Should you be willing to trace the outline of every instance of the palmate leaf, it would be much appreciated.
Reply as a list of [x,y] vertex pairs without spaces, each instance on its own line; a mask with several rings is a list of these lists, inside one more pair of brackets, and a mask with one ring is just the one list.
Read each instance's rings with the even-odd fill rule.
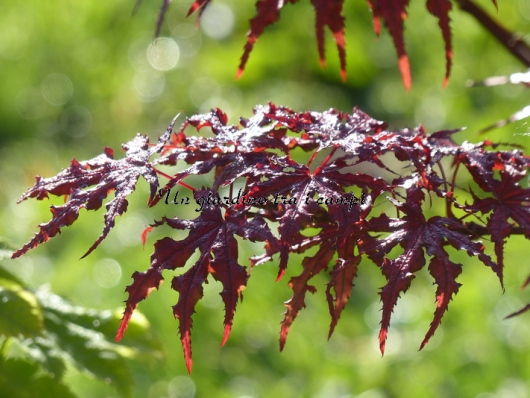
[[380,28],[381,24],[380,19],[383,18],[391,36],[398,54],[398,65],[401,73],[403,84],[408,91],[411,86],[411,80],[410,67],[403,36],[404,30],[404,21],[407,17],[406,10],[410,0],[367,0],[369,5],[372,10],[374,27],[376,34],[380,35]]
[[[407,201],[403,203],[393,201],[395,205],[405,215],[400,219],[390,219],[385,214],[373,219],[369,223],[368,229],[375,232],[392,231],[388,237],[363,244],[362,249],[381,269],[388,282],[382,289],[380,293],[383,305],[381,327],[379,335],[380,351],[384,353],[391,315],[401,293],[405,293],[408,289],[417,272],[425,266],[425,254],[431,257],[429,271],[435,280],[437,286],[436,297],[437,306],[432,323],[421,345],[422,349],[437,329],[453,295],[458,292],[460,284],[456,282],[456,278],[461,272],[461,265],[452,262],[444,248],[447,244],[458,250],[464,250],[471,256],[476,256],[485,264],[489,266],[498,273],[498,267],[484,252],[484,246],[479,242],[473,242],[468,235],[458,231],[462,227],[457,220],[436,216],[426,220],[421,208],[421,203],[424,199],[424,193],[419,188],[409,188],[407,192]],[[398,244],[404,248],[403,253],[394,259],[390,259],[386,256]]]
[[[251,196],[266,197],[273,196],[275,203],[281,204],[284,209],[284,215],[280,218],[278,231],[283,242],[278,280],[283,276],[287,263],[287,254],[290,244],[299,237],[300,231],[308,225],[313,217],[315,208],[314,203],[315,198],[318,194],[323,200],[339,200],[347,195],[344,188],[354,186],[371,189],[379,192],[388,191],[389,187],[384,180],[360,173],[353,174],[344,171],[348,166],[346,162],[335,161],[330,164],[323,164],[312,171],[305,165],[301,165],[287,158],[276,158],[277,163],[269,169],[260,170],[260,175],[268,179],[265,181],[252,181],[249,186]],[[359,205],[360,193],[358,198],[351,198],[345,201],[350,208],[357,199],[355,205]]]
[[480,198],[473,194],[474,198],[473,204],[465,208],[475,211],[478,211],[483,214],[490,214],[487,225],[495,246],[495,252],[499,266],[498,273],[502,281],[504,264],[504,249],[505,239],[510,236],[514,228],[513,224],[509,222],[510,219],[520,226],[525,236],[530,239],[530,209],[527,204],[530,200],[530,189],[523,189],[507,171],[501,174],[501,180],[492,180],[491,191],[494,197]]
[[379,193],[374,193],[367,200],[355,198],[353,194],[346,194],[347,199],[359,200],[353,207],[335,204],[328,206],[330,222],[313,226],[322,228],[321,233],[315,238],[309,238],[299,237],[300,243],[292,246],[304,247],[305,250],[312,245],[319,244],[319,249],[316,254],[310,257],[305,257],[302,263],[303,270],[301,274],[290,279],[289,286],[293,291],[293,297],[285,303],[287,310],[281,323],[280,338],[280,351],[284,348],[290,327],[300,312],[305,306],[305,296],[307,292],[316,293],[316,287],[308,283],[312,278],[327,269],[333,257],[338,255],[331,273],[331,279],[327,286],[326,293],[330,314],[332,319],[328,338],[332,335],[339,318],[350,296],[353,286],[353,281],[356,275],[361,256],[354,254],[359,241],[370,239],[365,232],[365,219],[372,209],[373,199]]
[[333,34],[338,50],[340,63],[342,80],[346,81],[347,76],[346,71],[346,60],[344,26],[344,17],[342,16],[343,0],[311,0],[316,14],[316,35],[317,39],[319,56],[322,67],[326,66],[325,58],[324,39],[324,30],[327,25]]
[[[126,197],[134,191],[138,179],[141,175],[150,185],[152,200],[155,196],[158,188],[158,179],[155,171],[149,161],[151,155],[162,150],[162,145],[168,139],[172,125],[161,138],[155,147],[149,147],[149,140],[146,136],[137,135],[134,139],[123,145],[126,155],[125,159],[113,160],[113,151],[106,147],[104,153],[90,160],[80,162],[73,159],[69,167],[54,177],[44,179],[38,176],[35,185],[26,192],[19,200],[20,202],[30,198],[42,199],[47,198],[49,194],[60,196],[68,196],[66,203],[60,206],[51,206],[52,218],[48,223],[40,224],[40,231],[26,244],[20,249],[13,253],[12,258],[16,258],[60,233],[62,227],[72,225],[77,219],[82,208],[89,210],[98,210],[111,191],[115,191],[115,197],[106,206],[105,225],[101,235],[82,257],[91,253],[106,237],[115,224],[115,218],[127,210],[128,202]],[[93,188],[85,188],[93,185]]]
[[331,277],[326,289],[326,296],[331,317],[331,322],[328,337],[329,339],[334,331],[342,312],[346,305],[353,289],[353,281],[357,275],[358,265],[360,264],[362,257],[359,253],[361,242],[366,243],[372,239],[367,233],[367,222],[368,216],[373,209],[374,201],[380,193],[372,190],[371,194],[362,199],[359,205],[350,209],[343,206],[330,206],[329,211],[330,219],[336,223],[337,227],[331,235],[335,243],[336,252],[338,257],[332,270],[330,273]]
[[318,252],[314,255],[310,257],[305,257],[302,263],[303,270],[301,274],[290,279],[288,285],[293,291],[293,296],[284,304],[287,309],[284,315],[284,318],[281,324],[279,345],[280,343],[280,350],[284,349],[289,329],[301,310],[306,307],[305,298],[307,292],[314,294],[317,289],[312,285],[308,284],[309,280],[321,272],[326,270],[334,254],[333,246],[335,242],[327,241],[321,245]]
[[[409,61],[405,45],[404,34],[404,22],[407,17],[407,10],[410,0],[366,0],[373,14],[374,30],[379,37],[382,18],[391,36],[398,55],[398,65],[405,88],[409,90],[412,83]],[[344,0],[311,0],[316,16],[316,35],[320,62],[325,68],[324,32],[326,25],[331,30],[338,49],[342,80],[346,81],[346,46],[345,41],[343,8]],[[242,75],[251,52],[255,44],[266,28],[279,20],[281,9],[288,3],[296,3],[300,0],[256,0],[256,15],[250,20],[250,28],[236,77],[238,78]],[[450,0],[426,0],[426,9],[437,19],[445,44],[446,71],[443,86],[447,85],[451,70],[453,54],[449,13],[452,9],[452,4]],[[192,3],[187,16],[199,10],[199,18],[212,0],[197,0]],[[159,35],[164,16],[168,9],[170,0],[163,0],[156,27],[156,36]],[[138,0],[135,9],[137,9],[142,0]],[[496,0],[492,0],[493,5],[497,6]]]
[[280,18],[280,11],[286,3],[293,3],[298,0],[258,0],[256,3],[256,7],[257,13],[255,17],[250,20],[250,29],[247,35],[247,40],[244,47],[244,51],[241,60],[236,76],[237,79],[242,75],[249,56],[256,42],[266,27],[275,23]]
[[[467,151],[460,154],[456,160],[457,164],[464,164],[484,193],[492,196],[481,198],[472,191],[473,203],[463,208],[474,213],[489,214],[487,225],[488,231],[494,244],[498,267],[497,272],[501,281],[503,280],[504,258],[504,249],[505,239],[510,236],[516,226],[509,221],[513,220],[520,228],[525,237],[530,238],[530,209],[528,205],[530,198],[530,189],[522,188],[519,183],[525,176],[530,163],[530,158],[516,150],[509,152],[488,152],[480,145],[471,148]],[[496,177],[495,170],[500,174],[500,180]]]
[[[179,319],[179,329],[187,368],[191,373],[192,363],[191,338],[192,318],[197,303],[203,296],[203,286],[210,274],[223,285],[223,290],[220,294],[225,306],[224,332],[222,346],[227,341],[232,327],[233,318],[238,300],[242,297],[242,292],[246,286],[248,275],[244,267],[238,264],[238,246],[234,234],[253,241],[262,241],[276,246],[276,239],[269,230],[264,220],[258,217],[246,221],[244,216],[228,208],[222,215],[220,206],[207,205],[197,219],[189,221],[174,219],[164,219],[155,226],[166,224],[174,229],[191,229],[188,238],[177,242],[166,237],[155,244],[155,251],[151,258],[151,268],[144,273],[133,273],[134,282],[126,289],[129,294],[123,318],[117,336],[117,340],[122,338],[131,316],[139,301],[144,300],[152,290],[158,288],[164,278],[160,275],[164,269],[174,270],[183,267],[197,248],[201,251],[200,258],[191,268],[181,275],[173,278],[172,288],[179,293],[179,299],[173,310],[175,317]],[[200,190],[195,193],[195,198],[207,198],[212,191]]]
[[452,60],[453,55],[452,48],[452,38],[451,34],[449,13],[452,8],[451,0],[427,0],[427,8],[430,13],[437,17],[439,21],[438,23],[443,35],[445,45],[446,67],[446,73],[444,82],[444,86],[448,85],[448,80],[451,72]]
[[[379,36],[380,30],[380,18],[383,18],[391,36],[398,54],[398,64],[404,85],[407,90],[411,88],[411,79],[410,66],[405,46],[404,37],[404,21],[407,17],[407,10],[410,0],[367,0],[373,12],[374,26],[375,31]],[[427,0],[427,8],[429,12],[438,18],[440,27],[445,43],[446,67],[446,74],[443,86],[447,85],[451,70],[452,54],[451,34],[449,13],[452,8],[451,0]]]

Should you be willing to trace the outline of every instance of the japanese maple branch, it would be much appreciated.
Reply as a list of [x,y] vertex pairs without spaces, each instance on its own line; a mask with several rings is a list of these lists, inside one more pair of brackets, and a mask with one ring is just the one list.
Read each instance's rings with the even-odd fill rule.
[[[480,225],[473,222],[471,222],[460,228],[450,228],[459,232],[464,233],[469,232],[478,237],[481,237],[491,235],[491,231],[485,226]],[[510,231],[510,235],[525,235],[525,229],[522,227],[512,226]]]
[[530,68],[530,47],[521,37],[502,26],[490,16],[479,6],[471,0],[456,0],[461,9],[471,15],[487,30],[510,52],[524,64]]

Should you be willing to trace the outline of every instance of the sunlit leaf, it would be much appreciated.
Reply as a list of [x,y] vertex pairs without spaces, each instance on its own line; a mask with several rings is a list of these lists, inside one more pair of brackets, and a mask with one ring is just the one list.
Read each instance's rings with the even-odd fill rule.
[[17,337],[21,335],[25,337],[33,337],[42,335],[44,329],[43,324],[43,312],[34,294],[12,281],[0,278],[0,334]]

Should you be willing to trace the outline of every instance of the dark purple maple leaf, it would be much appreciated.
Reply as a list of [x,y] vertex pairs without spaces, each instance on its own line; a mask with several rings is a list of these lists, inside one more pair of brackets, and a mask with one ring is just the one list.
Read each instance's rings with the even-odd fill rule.
[[[177,242],[168,237],[155,242],[155,250],[151,258],[151,267],[144,273],[135,272],[133,276],[134,282],[125,290],[129,293],[124,314],[116,339],[120,340],[124,333],[134,310],[140,301],[146,298],[151,291],[158,288],[163,279],[161,274],[164,269],[174,270],[183,267],[198,247],[201,256],[194,265],[181,275],[173,278],[171,288],[179,293],[178,303],[173,307],[174,316],[179,320],[179,329],[187,368],[191,373],[192,363],[191,336],[192,318],[197,302],[203,297],[203,284],[207,282],[207,277],[211,274],[215,280],[221,282],[224,290],[220,293],[225,306],[224,333],[221,346],[227,341],[231,330],[237,302],[242,296],[242,292],[246,286],[248,275],[244,267],[238,264],[238,245],[234,235],[240,236],[253,242],[257,241],[265,242],[270,246],[277,246],[276,240],[263,219],[258,216],[248,220],[244,213],[238,213],[233,207],[226,210],[223,215],[220,206],[206,205],[199,216],[193,220],[169,219],[165,218],[153,226],[167,225],[175,229],[190,229],[189,236]],[[203,198],[216,193],[209,190],[196,190],[195,199]]]
[[410,67],[403,36],[404,28],[404,21],[407,17],[406,10],[410,0],[366,0],[373,12],[373,20],[375,32],[379,37],[381,24],[380,19],[383,18],[391,36],[398,54],[398,65],[401,73],[403,84],[408,91],[411,86],[411,80]]
[[438,18],[439,22],[439,26],[442,32],[445,44],[446,64],[446,73],[444,83],[444,87],[448,84],[448,80],[451,72],[452,60],[453,55],[452,48],[452,38],[451,34],[449,13],[452,8],[452,4],[450,0],[427,0],[427,8],[429,12]]
[[325,60],[324,37],[324,29],[327,25],[332,32],[337,46],[341,68],[341,76],[343,81],[346,81],[346,60],[344,28],[344,17],[342,16],[343,0],[311,0],[316,12],[316,33],[320,62],[323,67],[327,66]]
[[[407,17],[407,10],[410,0],[366,0],[373,14],[374,29],[378,37],[381,32],[381,18],[391,35],[398,56],[398,65],[405,88],[409,90],[412,83],[409,61],[405,45],[404,34],[404,22]],[[319,55],[321,65],[325,68],[324,31],[326,25],[331,30],[338,49],[342,80],[346,81],[346,52],[343,8],[344,0],[311,0],[316,16],[315,28]],[[243,73],[250,54],[255,44],[266,28],[279,20],[282,8],[288,3],[297,3],[299,0],[256,0],[256,14],[250,21],[250,27],[236,78],[240,77]],[[451,70],[453,54],[450,21],[450,13],[452,9],[452,4],[450,0],[426,0],[426,9],[437,19],[445,44],[446,71],[443,85],[447,85]],[[186,16],[199,11],[198,23],[205,9],[210,5],[212,0],[194,0]],[[163,0],[156,26],[156,36],[159,35],[164,16],[168,9],[170,0]],[[482,23],[482,17],[475,12],[465,9]],[[462,8],[470,2],[456,0]],[[500,39],[494,28],[486,27]],[[137,0],[135,10],[137,10],[142,0]],[[502,42],[509,49],[514,45]],[[491,1],[497,7],[496,0]],[[523,62],[528,60],[523,56]],[[509,40],[513,40],[508,33]],[[516,52],[516,56],[521,56]]]
[[[249,182],[250,195],[261,197],[273,196],[275,204],[279,204],[284,210],[283,214],[279,221],[278,229],[281,239],[281,257],[278,280],[283,276],[287,263],[290,242],[297,239],[301,230],[311,223],[314,213],[314,200],[317,195],[323,198],[337,200],[346,195],[345,187],[356,186],[360,188],[369,188],[379,193],[390,189],[388,185],[384,180],[360,173],[351,173],[344,171],[349,165],[339,160],[328,163],[330,155],[313,172],[305,165],[301,165],[288,158],[275,158],[268,168],[260,170],[260,179]],[[262,181],[263,176],[267,181]]]
[[243,73],[250,54],[256,42],[267,26],[274,24],[280,18],[280,11],[286,3],[290,2],[294,3],[297,0],[258,0],[256,3],[256,7],[257,13],[255,17],[250,20],[250,29],[247,35],[247,40],[244,47],[244,52],[241,58],[241,61],[235,78],[239,78]]
[[327,241],[321,245],[317,253],[310,257],[305,257],[302,263],[303,270],[301,274],[291,278],[288,284],[293,291],[293,297],[283,304],[287,309],[284,315],[284,319],[281,323],[280,336],[280,351],[284,348],[289,330],[301,309],[305,308],[305,296],[307,292],[316,293],[316,288],[308,283],[310,279],[322,271],[326,270],[334,254],[332,247],[335,243],[331,241]]
[[[307,238],[300,235],[290,241],[292,250],[302,252],[315,245],[319,245],[319,249],[315,255],[302,259],[303,272],[289,280],[288,285],[293,291],[293,297],[284,304],[287,309],[281,324],[280,337],[280,351],[284,348],[290,328],[301,310],[306,307],[305,300],[307,291],[313,294],[317,291],[315,286],[308,284],[312,278],[327,269],[333,257],[339,255],[331,272],[332,277],[326,288],[326,296],[332,321],[330,326],[329,337],[331,336],[351,293],[361,256],[354,254],[358,242],[364,239],[369,239],[365,231],[365,219],[372,209],[373,199],[379,193],[374,193],[366,199],[361,201],[352,194],[346,194],[344,198],[359,202],[354,206],[335,204],[329,205],[327,214],[329,219],[319,216],[327,221],[313,223],[311,227],[322,228],[321,232],[316,236]],[[333,289],[335,295],[331,294]]]
[[503,278],[504,258],[504,249],[505,239],[512,234],[514,226],[509,220],[511,219],[520,226],[525,236],[530,240],[530,189],[521,187],[517,182],[519,178],[516,178],[508,172],[500,172],[501,180],[491,179],[488,192],[494,196],[490,197],[480,198],[472,192],[474,200],[472,204],[465,209],[484,214],[490,214],[487,223],[487,227],[494,243],[498,266],[498,275],[502,282]]
[[[409,90],[412,82],[409,63],[404,38],[404,22],[407,17],[407,10],[410,0],[366,0],[373,13],[374,29],[377,35],[380,34],[382,18],[392,38],[398,54],[398,65],[405,88]],[[324,34],[324,29],[327,25],[333,34],[338,50],[341,68],[342,79],[346,80],[346,60],[343,6],[344,0],[311,0],[316,16],[316,34],[320,63],[325,67]],[[262,34],[267,26],[274,24],[280,17],[281,9],[288,3],[296,3],[298,0],[258,0],[256,4],[257,14],[251,20],[243,55],[237,73],[237,78],[241,76],[255,43]],[[438,19],[438,24],[442,33],[445,44],[446,70],[444,82],[444,86],[447,85],[451,70],[452,58],[452,45],[449,13],[452,9],[452,4],[450,0],[426,0],[427,10]],[[201,14],[212,0],[196,0],[191,7],[188,15],[199,9]],[[162,6],[161,15],[167,10]],[[496,7],[496,1],[492,0],[493,3]],[[159,16],[159,21],[163,18]]]
[[342,312],[346,305],[353,289],[353,281],[357,275],[358,266],[361,262],[362,256],[358,254],[361,242],[366,243],[372,239],[367,233],[367,220],[379,192],[373,190],[370,195],[366,195],[365,201],[354,208],[350,209],[345,206],[336,205],[329,207],[329,212],[330,220],[335,223],[336,227],[328,239],[334,242],[338,257],[332,270],[330,273],[331,277],[326,289],[326,296],[331,317],[331,322],[328,337],[329,339],[334,331]]
[[89,210],[98,210],[102,205],[103,201],[113,190],[116,197],[106,204],[105,223],[104,229],[99,237],[83,256],[87,256],[104,240],[114,225],[116,217],[122,214],[127,210],[128,202],[126,197],[134,191],[138,179],[141,175],[150,185],[151,200],[155,197],[158,187],[158,179],[155,170],[149,162],[151,155],[161,151],[171,132],[173,122],[155,147],[149,147],[149,140],[146,136],[138,135],[122,147],[126,152],[126,157],[119,160],[113,160],[113,150],[106,148],[104,153],[90,160],[80,162],[73,159],[69,167],[54,177],[44,179],[38,176],[34,185],[19,199],[19,203],[29,198],[44,199],[50,194],[59,196],[68,195],[66,203],[60,206],[51,206],[52,218],[48,223],[39,224],[40,230],[25,246],[13,253],[12,258],[18,257],[35,247],[55,236],[63,227],[72,225],[77,219],[82,208]]
[[[381,326],[379,337],[381,353],[384,353],[386,340],[392,312],[400,295],[408,290],[416,272],[423,268],[425,264],[425,254],[431,257],[429,268],[429,272],[433,277],[437,286],[436,297],[437,306],[432,323],[422,343],[421,348],[425,346],[438,327],[445,312],[454,294],[458,292],[460,284],[456,282],[456,278],[461,272],[461,265],[452,262],[444,248],[447,244],[458,250],[464,250],[471,256],[476,256],[485,264],[497,271],[497,266],[484,252],[484,248],[481,243],[472,241],[469,235],[461,232],[464,228],[458,220],[437,216],[426,219],[421,208],[421,204],[425,198],[421,189],[411,187],[407,192],[407,200],[403,203],[392,200],[394,204],[404,215],[399,219],[391,219],[384,214],[369,221],[368,230],[375,232],[392,232],[388,237],[365,243],[362,248],[363,252],[380,267],[388,282],[382,289],[380,293],[383,305]],[[388,259],[388,253],[399,244],[404,249],[403,253],[394,259]]]

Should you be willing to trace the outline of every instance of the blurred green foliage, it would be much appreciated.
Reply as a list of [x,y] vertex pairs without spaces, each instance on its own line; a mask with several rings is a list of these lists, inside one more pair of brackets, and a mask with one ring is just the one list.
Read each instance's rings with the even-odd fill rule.
[[[449,86],[443,90],[444,47],[436,19],[428,14],[422,1],[412,1],[405,34],[412,67],[413,89],[405,93],[396,64],[396,53],[386,32],[376,39],[367,2],[350,0],[345,3],[348,82],[342,85],[333,40],[328,33],[328,68],[319,67],[314,31],[314,14],[308,1],[286,6],[278,23],[267,29],[257,43],[241,80],[234,80],[250,19],[255,13],[254,1],[216,0],[204,16],[201,28],[196,28],[194,17],[184,18],[192,0],[173,0],[157,46],[152,43],[160,0],[144,1],[138,13],[132,18],[133,0],[74,2],[63,0],[13,0],[0,3],[0,218],[0,234],[20,246],[29,239],[37,224],[49,218],[49,203],[61,203],[61,199],[15,205],[18,197],[32,184],[35,175],[51,176],[67,165],[71,158],[90,159],[107,146],[117,149],[138,131],[155,139],[178,112],[189,115],[220,106],[235,124],[239,116],[249,116],[254,105],[271,101],[299,110],[337,108],[348,112],[355,104],[372,116],[389,122],[393,128],[424,124],[429,131],[468,126],[456,139],[474,141],[484,138],[527,146],[528,122],[522,121],[479,137],[475,132],[529,104],[525,87],[465,88],[466,80],[522,71],[522,66],[470,17],[456,9],[453,13],[454,67]],[[526,240],[513,236],[507,246],[504,296],[494,274],[464,253],[452,253],[465,267],[459,280],[463,286],[437,334],[422,352],[416,352],[434,312],[434,288],[424,272],[396,307],[385,357],[381,359],[376,339],[380,314],[378,288],[384,284],[382,274],[369,262],[363,263],[350,301],[332,338],[327,342],[329,318],[323,292],[326,279],[316,278],[318,290],[292,327],[284,353],[278,353],[277,339],[284,301],[291,296],[285,281],[298,272],[302,258],[292,256],[289,273],[281,282],[275,284],[276,264],[270,263],[253,269],[243,304],[238,307],[233,331],[227,346],[220,348],[223,315],[218,283],[209,283],[196,315],[193,341],[195,365],[191,377],[186,373],[171,307],[178,300],[166,285],[139,306],[163,343],[164,365],[153,366],[152,361],[131,362],[131,390],[135,397],[365,397],[529,397],[530,367],[527,360],[530,347],[528,315],[504,321],[503,317],[529,300],[517,287],[529,274]],[[195,216],[192,208],[162,207],[146,211],[147,187],[144,183],[131,198],[128,214],[119,218],[108,239],[86,259],[78,260],[101,232],[103,213],[83,214],[72,228],[17,261],[2,259],[2,264],[23,283],[35,288],[47,283],[52,291],[80,306],[109,310],[121,305],[133,271],[147,269],[154,233],[144,251],[138,236],[152,220],[163,215]],[[508,27],[527,36],[530,32],[530,9],[527,0],[499,1],[498,11],[486,0],[478,2]],[[79,397],[113,396],[115,390],[81,372],[67,370],[63,380]],[[10,289],[27,321],[18,331],[29,337],[49,321],[36,309],[35,301]],[[30,363],[11,360],[0,374],[40,381],[49,396],[58,396]],[[249,245],[241,254],[242,264],[262,247]],[[60,349],[82,350],[84,342],[72,345],[59,339]],[[13,325],[1,318],[3,334],[13,333]],[[107,318],[109,333],[118,326],[116,318]]]
[[137,358],[143,353],[144,358],[160,358],[159,344],[153,337],[146,319],[138,314],[130,325],[130,335],[120,346],[112,342],[115,333],[114,326],[121,316],[119,312],[99,311],[73,305],[59,296],[52,293],[45,285],[35,291],[28,288],[26,284],[0,265],[0,388],[2,395],[10,398],[37,397],[72,397],[76,396],[64,382],[68,367],[83,370],[116,389],[124,397],[132,396],[133,378],[126,359]]

